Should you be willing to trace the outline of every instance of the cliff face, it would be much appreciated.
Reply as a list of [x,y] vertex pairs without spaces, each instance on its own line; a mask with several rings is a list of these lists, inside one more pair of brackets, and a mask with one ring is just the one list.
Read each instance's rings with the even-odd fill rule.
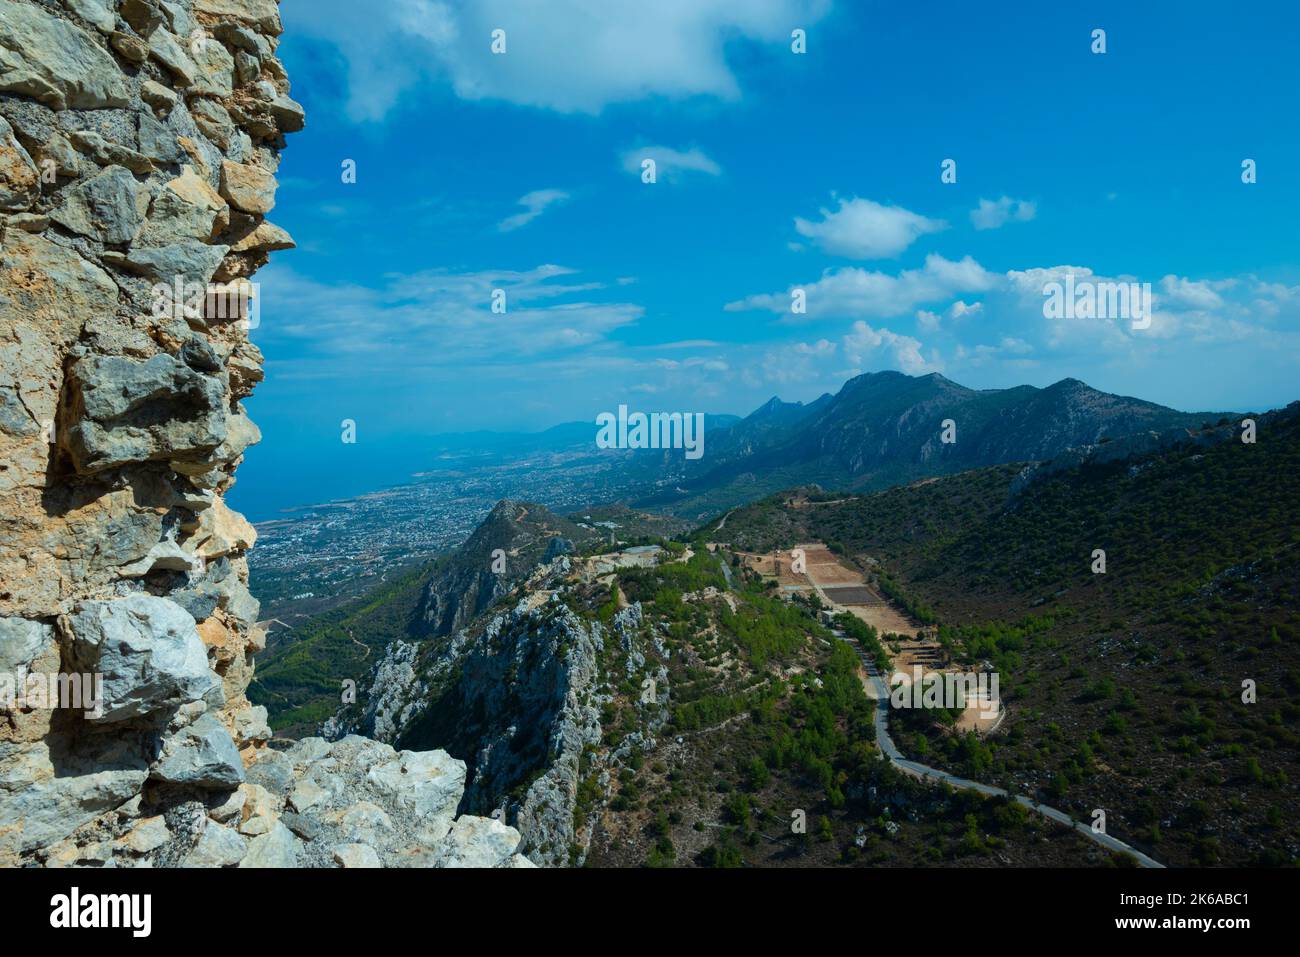
[[[633,761],[633,754],[652,747],[667,717],[669,678],[659,659],[668,655],[659,639],[649,638],[639,601],[600,619],[596,610],[610,601],[612,561],[554,554],[548,546],[539,564],[507,590],[509,608],[490,608],[448,638],[392,642],[372,670],[354,705],[342,709],[321,728],[327,739],[357,732],[397,746],[416,749],[437,746],[465,759],[467,784],[460,809],[506,822],[521,835],[520,852],[541,866],[580,865],[586,861],[595,825],[610,796],[611,778]],[[640,694],[631,727],[603,728],[602,709],[610,706],[618,688]],[[645,677],[653,678],[651,696],[642,695]],[[496,512],[520,507],[505,502]]]
[[[259,317],[253,273],[292,239],[268,220],[284,135],[303,128],[303,117],[275,52],[282,23],[274,0],[0,0],[0,692],[0,864],[272,864],[509,862],[519,835],[495,822],[453,819],[465,768],[442,753],[415,755],[354,738],[332,745],[310,738],[287,755],[269,750],[265,709],[251,706],[244,695],[262,639],[244,557],[256,535],[222,500],[246,449],[260,437],[240,404],[262,377],[262,357],[247,335]],[[72,674],[99,676],[101,694],[50,702],[32,694],[43,686],[70,691]],[[411,833],[392,825],[392,817],[421,822]]]

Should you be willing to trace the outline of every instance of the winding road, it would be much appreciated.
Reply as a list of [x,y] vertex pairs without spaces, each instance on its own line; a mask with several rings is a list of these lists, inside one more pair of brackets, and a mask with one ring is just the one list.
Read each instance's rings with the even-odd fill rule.
[[958,777],[942,770],[930,767],[905,758],[894,742],[888,731],[888,718],[890,707],[890,695],[885,681],[864,649],[855,640],[839,636],[853,647],[866,672],[863,682],[867,695],[875,700],[874,726],[877,746],[892,764],[913,777],[941,782],[958,789],[972,790],[990,797],[1008,797],[1030,810],[1059,823],[1069,826],[1083,836],[1112,851],[1129,854],[1144,868],[1164,868],[1162,864],[1135,848],[1107,834],[1094,832],[1090,825],[1075,820],[1062,811],[1034,801],[1023,795],[1013,795],[1002,788]]
[[[1112,851],[1130,854],[1142,868],[1161,868],[1165,866],[1137,849],[1107,834],[1094,832],[1088,824],[1076,821],[1065,812],[1034,801],[1023,795],[1013,795],[1002,788],[958,777],[947,772],[907,759],[897,747],[888,731],[890,697],[887,685],[863,647],[837,630],[832,633],[851,646],[864,667],[865,673],[862,679],[865,691],[876,703],[873,721],[877,746],[891,764],[913,777],[941,782],[957,789],[970,790],[992,797],[1008,797],[1030,810],[1059,823],[1069,826],[1083,836]],[[734,590],[731,571],[719,549],[718,558],[729,589]],[[812,582],[816,592],[832,610],[847,611],[829,599],[817,583]]]

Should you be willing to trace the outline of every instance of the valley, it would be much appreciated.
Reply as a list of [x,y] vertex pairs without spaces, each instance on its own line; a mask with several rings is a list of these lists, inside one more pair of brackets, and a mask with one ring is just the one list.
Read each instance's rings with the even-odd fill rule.
[[[1297,610],[1294,534],[1281,518],[1300,501],[1294,466],[1300,441],[1297,407],[1259,417],[1259,444],[1241,444],[1230,424],[1072,447],[1042,463],[1008,463],[934,475],[869,493],[804,485],[717,512],[699,525],[625,506],[560,514],[537,502],[501,500],[461,546],[389,578],[381,587],[299,622],[259,669],[249,694],[268,707],[278,734],[364,734],[406,749],[444,748],[469,765],[463,811],[502,818],[523,834],[523,849],[537,864],[672,866],[914,864],[1191,864],[1280,862],[1296,856],[1294,773]],[[894,672],[910,683],[969,686],[971,697],[910,708],[890,706]],[[1245,661],[1266,707],[1232,705]],[[1096,545],[1109,551],[1105,575],[1089,571]],[[340,704],[338,686],[355,680],[357,702]],[[1106,831],[1090,829],[1100,810]]]

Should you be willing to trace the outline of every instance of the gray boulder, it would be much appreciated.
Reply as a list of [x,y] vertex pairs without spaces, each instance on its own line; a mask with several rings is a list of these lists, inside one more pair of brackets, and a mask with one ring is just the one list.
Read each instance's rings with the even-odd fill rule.
[[104,723],[132,718],[202,700],[218,705],[224,700],[219,677],[208,668],[206,649],[197,633],[194,618],[170,600],[142,594],[114,600],[84,602],[76,606],[66,620],[71,633],[71,657],[78,669],[103,674],[102,714],[95,720]]
[[160,757],[151,770],[151,779],[173,784],[179,784],[210,788],[233,788],[244,782],[245,776],[243,765],[230,733],[214,715],[205,713],[164,742]]
[[208,868],[233,866],[243,859],[248,849],[248,841],[235,831],[212,820],[208,820],[195,846],[182,861],[180,866],[187,868]]
[[116,18],[101,0],[64,0],[64,5],[76,14],[90,23],[98,30],[106,34],[112,32],[115,26]]
[[142,361],[120,356],[89,356],[75,363],[68,378],[74,419],[64,438],[79,471],[85,473],[125,464],[165,458],[203,458],[226,439],[225,387],[220,379],[200,373],[173,356],[161,354]]
[[250,841],[247,853],[239,863],[239,868],[291,868],[299,865],[299,841],[285,825],[277,821],[267,833],[257,836]]
[[510,866],[521,841],[519,832],[495,819],[469,816],[463,816],[453,823],[449,832],[434,848],[432,862],[433,866],[451,868],[490,868]]
[[171,284],[179,279],[183,285],[192,283],[207,285],[228,251],[229,247],[222,245],[209,245],[199,240],[188,240],[156,247],[131,249],[122,264],[129,269],[157,282]]
[[50,847],[102,813],[118,807],[138,794],[148,775],[138,738],[96,735],[75,747],[68,741],[41,742],[12,752],[0,745],[0,850],[12,847],[24,851]]
[[403,810],[413,813],[427,840],[440,838],[450,827],[464,789],[466,775],[465,764],[442,751],[413,752],[401,751],[394,760],[372,767],[366,777],[373,788]]

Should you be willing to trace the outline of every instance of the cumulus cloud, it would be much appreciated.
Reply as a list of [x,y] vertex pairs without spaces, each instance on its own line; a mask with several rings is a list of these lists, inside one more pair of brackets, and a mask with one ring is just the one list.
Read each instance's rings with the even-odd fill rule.
[[951,304],[945,312],[941,313],[925,310],[919,310],[916,314],[917,323],[923,329],[931,331],[938,329],[945,318],[951,322],[983,313],[983,304],[979,302],[967,303],[961,300],[957,300]]
[[1036,215],[1036,205],[1032,202],[1003,196],[996,200],[980,199],[977,208],[971,211],[970,218],[976,230],[984,230],[997,229],[1009,222],[1025,222],[1034,219]]
[[919,237],[945,229],[947,224],[896,206],[886,206],[863,198],[841,199],[836,210],[821,208],[821,221],[812,221],[797,216],[794,221],[796,231],[828,253],[858,259],[892,258],[901,253]]
[[937,371],[937,365],[927,361],[921,354],[922,343],[913,337],[897,334],[886,328],[875,328],[860,320],[853,323],[851,331],[843,337],[843,351],[846,358],[855,366],[860,368],[868,365],[881,365],[914,375]]
[[[520,3],[516,0],[389,0],[368,4],[345,0],[314,0],[299,14],[296,5],[285,5],[286,28],[296,36],[311,36],[337,47],[347,67],[348,112],[358,120],[380,120],[407,90],[422,83],[448,84],[457,96],[469,100],[496,100],[566,112],[597,113],[609,104],[661,97],[679,99],[700,95],[735,101],[741,94],[740,85],[727,60],[727,45],[737,40],[772,46],[788,44],[792,25],[811,27],[829,10],[830,0],[697,0],[651,3],[640,0],[549,0],[545,3]],[[493,30],[505,30],[505,54],[492,53]]]
[[684,151],[664,146],[645,146],[625,150],[620,157],[620,165],[625,172],[641,175],[644,161],[651,158],[655,164],[656,179],[671,182],[680,181],[687,173],[698,173],[715,177],[721,175],[721,167],[701,150],[693,147]]
[[509,232],[526,225],[538,217],[549,207],[567,201],[570,197],[567,192],[557,189],[542,189],[525,194],[517,202],[523,210],[504,219],[497,225],[500,232]]
[[766,310],[787,316],[790,321],[837,316],[863,316],[875,318],[889,318],[910,312],[922,304],[944,300],[959,294],[986,291],[999,281],[999,277],[987,271],[968,255],[958,262],[931,253],[921,268],[902,271],[896,275],[854,267],[829,270],[817,281],[800,286],[805,291],[807,311],[804,315],[791,314],[791,291],[754,295],[726,304],[726,311]]

